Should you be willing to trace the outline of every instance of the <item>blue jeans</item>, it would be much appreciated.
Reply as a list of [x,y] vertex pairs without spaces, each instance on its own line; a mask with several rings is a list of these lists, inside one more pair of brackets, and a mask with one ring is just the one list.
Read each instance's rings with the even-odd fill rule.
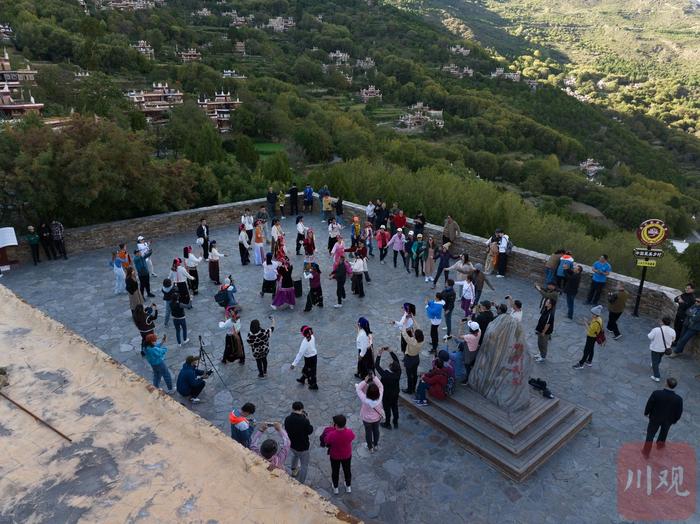
[[[176,337],[178,344],[181,344],[183,340],[187,340],[187,327],[185,318],[173,318],[173,322],[176,332]],[[182,331],[182,336],[180,335]]]
[[675,354],[679,354],[683,352],[685,345],[696,335],[700,332],[700,331],[695,329],[687,328],[682,334],[678,341],[677,345],[674,351]]
[[371,256],[374,256],[373,251],[373,246],[371,238],[366,240],[366,245],[368,250],[368,254]]
[[426,401],[427,392],[429,388],[428,384],[422,381],[421,380],[418,384],[415,395],[416,400]]
[[167,367],[163,361],[158,364],[152,365],[153,375],[153,385],[158,389],[162,377],[165,381],[166,385],[169,390],[172,389],[172,378],[170,373]]
[[569,319],[573,319],[575,296],[577,295],[568,293],[566,295],[567,307],[568,311],[567,312],[567,316]]
[[169,324],[169,322],[171,314],[171,305],[169,301],[164,302],[165,314],[164,326],[167,327]]

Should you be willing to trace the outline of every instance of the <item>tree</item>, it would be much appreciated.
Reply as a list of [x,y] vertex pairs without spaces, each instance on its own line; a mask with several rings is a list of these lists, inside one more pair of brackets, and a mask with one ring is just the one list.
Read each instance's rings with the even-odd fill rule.
[[259,155],[255,148],[253,140],[245,135],[238,135],[235,139],[235,154],[237,161],[251,169],[254,169],[259,159]]
[[291,171],[286,153],[282,152],[278,152],[274,155],[260,164],[259,171],[262,178],[270,182],[283,182],[285,185],[291,181]]
[[166,144],[177,153],[184,155],[187,159],[203,165],[208,163],[224,160],[225,154],[219,133],[205,113],[192,101],[187,101],[181,105],[174,108],[171,112],[170,118],[165,130]]

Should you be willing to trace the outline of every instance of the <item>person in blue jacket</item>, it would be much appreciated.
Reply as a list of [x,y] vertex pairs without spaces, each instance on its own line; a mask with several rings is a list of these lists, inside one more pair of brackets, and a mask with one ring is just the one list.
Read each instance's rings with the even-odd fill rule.
[[166,335],[163,335],[161,342],[157,342],[157,337],[154,332],[145,336],[145,357],[151,366],[153,371],[153,385],[159,389],[161,378],[164,378],[167,388],[167,393],[172,394],[173,392],[171,375],[164,361],[168,348],[164,346],[166,339]]
[[179,373],[177,379],[176,388],[178,393],[183,396],[188,397],[191,402],[196,403],[200,403],[199,395],[204,388],[206,383],[202,377],[207,378],[212,371],[206,373],[196,367],[200,358],[196,356],[188,356]]

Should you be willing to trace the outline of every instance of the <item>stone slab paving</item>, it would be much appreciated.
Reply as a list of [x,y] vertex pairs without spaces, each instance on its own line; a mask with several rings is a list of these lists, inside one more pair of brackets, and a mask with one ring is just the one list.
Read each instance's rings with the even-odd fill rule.
[[[178,349],[172,325],[164,331],[162,317],[157,322],[157,334],[168,333],[168,364],[175,377],[186,355],[197,353],[197,337],[201,334],[228,389],[214,376],[208,381],[202,404],[190,407],[228,434],[227,412],[247,401],[256,403],[258,421],[284,420],[294,399],[303,401],[316,430],[312,440],[311,463],[307,483],[340,507],[369,522],[554,522],[620,522],[616,507],[615,462],[619,445],[644,438],[646,424],[642,414],[648,394],[659,386],[650,380],[647,333],[656,321],[625,314],[619,322],[625,337],[596,352],[594,368],[576,372],[570,367],[580,356],[584,340],[583,320],[589,309],[577,301],[575,321],[567,321],[561,301],[547,364],[535,364],[535,374],[547,380],[554,394],[593,410],[593,422],[521,485],[507,480],[476,457],[456,446],[445,434],[402,410],[399,430],[382,431],[379,451],[371,456],[363,446],[364,436],[359,415],[359,402],[354,391],[355,349],[355,322],[360,315],[370,319],[378,347],[384,343],[398,350],[398,336],[387,320],[400,318],[402,302],[421,304],[431,294],[430,285],[402,270],[378,263],[378,256],[370,261],[371,282],[363,300],[349,294],[343,309],[333,309],[336,283],[328,280],[329,258],[323,251],[318,257],[322,269],[326,307],[305,314],[301,303],[292,311],[271,311],[269,295],[260,300],[261,267],[239,265],[236,225],[212,230],[212,236],[229,256],[222,261],[222,273],[235,275],[245,335],[249,321],[257,317],[265,326],[273,313],[278,323],[272,339],[268,379],[259,381],[254,360],[249,353],[245,365],[220,363],[225,335],[217,327],[223,311],[212,299],[216,286],[207,280],[206,267],[200,267],[201,291],[187,317],[191,343]],[[42,262],[38,267],[27,266],[5,273],[2,283],[139,374],[151,378],[150,366],[139,356],[139,337],[131,320],[127,296],[113,296],[113,275],[109,267],[110,249],[71,256],[67,261]],[[318,446],[318,435],[335,413],[344,413],[357,435],[353,460],[353,494],[334,496],[330,493],[330,469],[325,450]],[[700,432],[697,361],[686,358],[662,361],[662,374],[677,376],[686,407],[682,421],[671,429],[671,440],[698,443]],[[319,348],[318,391],[310,391],[296,383],[297,372],[287,370],[300,342],[299,327],[305,323],[314,327]],[[523,301],[530,349],[537,347],[534,334],[539,298],[530,281],[492,278],[495,291],[485,290],[482,298],[501,302],[507,293]],[[181,255],[183,245],[195,245],[195,223],[191,234],[155,239],[153,261],[160,278],[154,278],[154,291],[158,289],[173,257]],[[315,215],[305,221],[317,231],[319,247],[326,244],[325,226]],[[132,250],[138,231],[124,231],[124,237],[113,242],[129,241]],[[293,220],[287,218],[284,225],[289,240],[295,238]],[[297,276],[301,271],[301,257],[292,256]],[[428,323],[423,311],[418,311],[424,328]],[[422,364],[430,362],[426,351]],[[155,301],[161,306],[161,293]]]

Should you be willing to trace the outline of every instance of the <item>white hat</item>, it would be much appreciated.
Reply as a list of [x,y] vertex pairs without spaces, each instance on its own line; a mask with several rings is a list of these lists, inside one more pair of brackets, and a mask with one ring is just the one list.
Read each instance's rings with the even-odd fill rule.
[[381,229],[386,229],[386,226],[385,225],[381,225],[380,228]]
[[402,232],[402,228],[397,228],[396,232],[397,231],[398,232]]
[[408,233],[410,236],[414,235],[414,231],[409,231],[409,233]]
[[474,321],[470,321],[469,323],[468,321],[468,328],[473,331],[477,331],[481,328],[480,327],[478,323]]
[[145,238],[141,235],[140,234],[137,238],[137,241],[143,241],[144,239]]

